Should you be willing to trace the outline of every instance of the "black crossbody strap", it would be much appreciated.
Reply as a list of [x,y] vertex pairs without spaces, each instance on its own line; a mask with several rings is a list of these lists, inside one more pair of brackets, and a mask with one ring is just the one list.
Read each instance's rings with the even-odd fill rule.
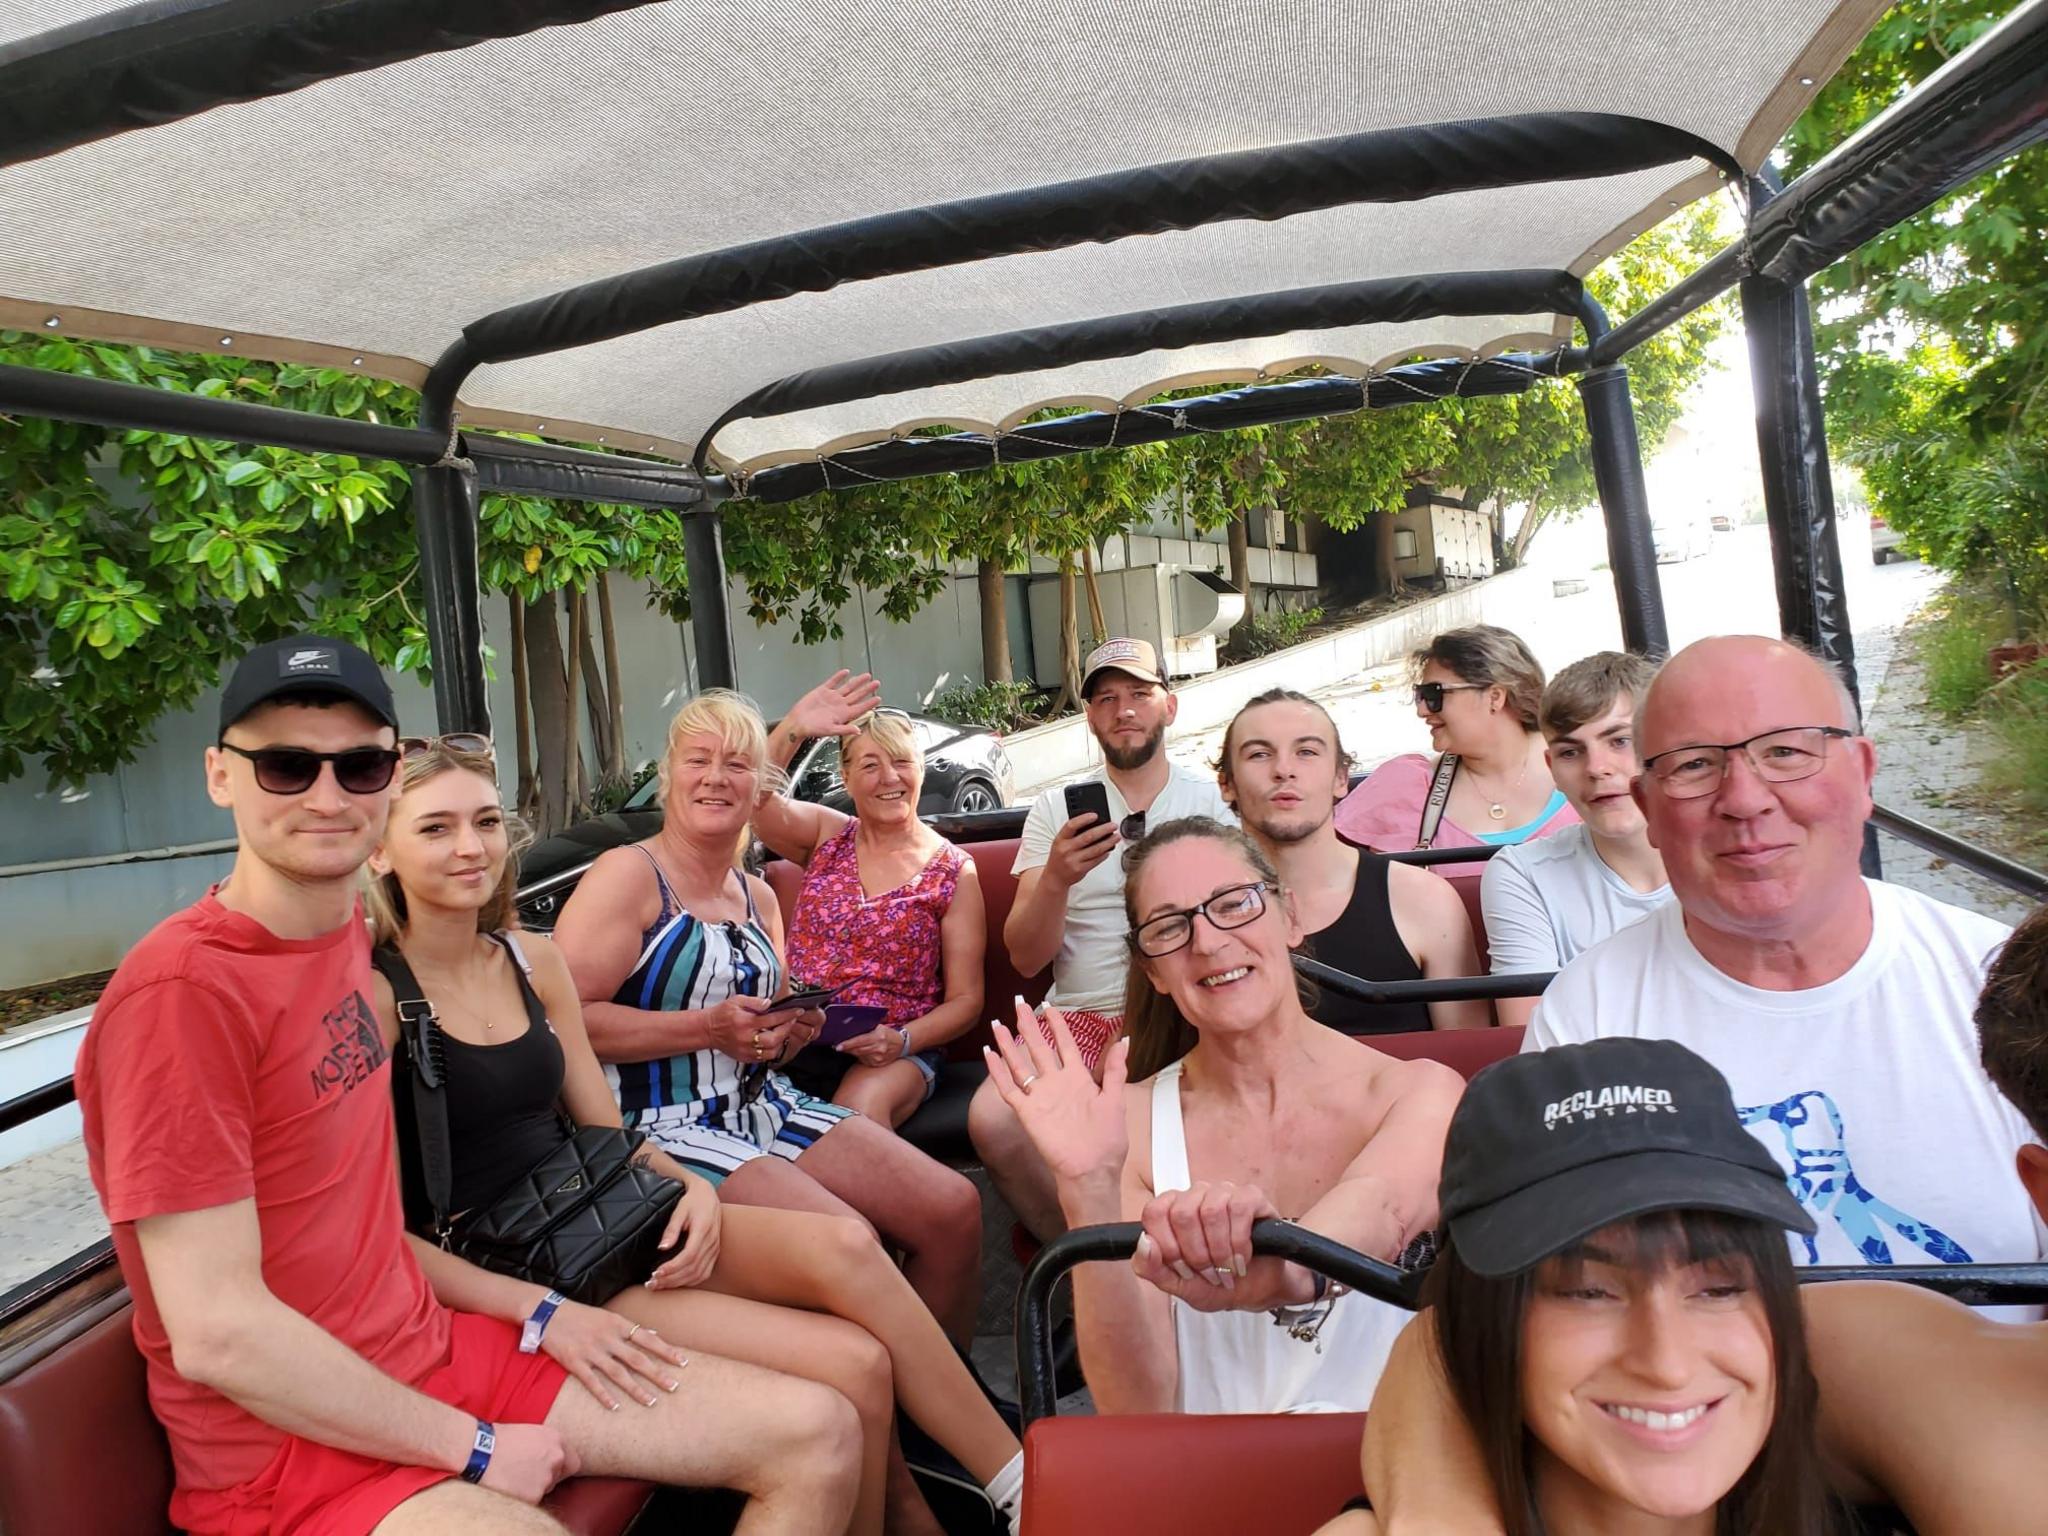
[[425,997],[409,964],[395,947],[381,947],[373,952],[372,962],[391,984],[401,1027],[401,1036],[410,1060],[415,1129],[426,1196],[431,1207],[437,1232],[445,1236],[449,1229],[453,1189],[452,1140],[442,1077],[443,1057],[434,1035],[437,1025],[433,1007]]
[[1415,848],[1421,850],[1431,847],[1440,825],[1459,764],[1459,758],[1455,753],[1445,752],[1438,760],[1422,813]]

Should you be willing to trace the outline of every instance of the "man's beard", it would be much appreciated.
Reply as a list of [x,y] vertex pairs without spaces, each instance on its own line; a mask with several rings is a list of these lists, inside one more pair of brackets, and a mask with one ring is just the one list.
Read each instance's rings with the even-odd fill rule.
[[1318,820],[1298,812],[1294,818],[1285,821],[1270,816],[1266,819],[1254,819],[1245,815],[1241,804],[1239,810],[1246,827],[1260,839],[1277,846],[1290,846],[1309,840],[1330,821],[1334,808]]
[[1163,745],[1165,726],[1163,722],[1135,747],[1121,748],[1097,738],[1106,762],[1110,767],[1122,772],[1130,772],[1145,766],[1158,754]]

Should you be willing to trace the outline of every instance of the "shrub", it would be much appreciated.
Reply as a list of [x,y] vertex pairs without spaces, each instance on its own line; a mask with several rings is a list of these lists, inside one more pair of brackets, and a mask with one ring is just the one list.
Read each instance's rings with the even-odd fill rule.
[[938,717],[964,723],[978,724],[1000,732],[1014,731],[1037,721],[1039,703],[1037,686],[1029,681],[1018,680],[958,686],[939,693],[928,707]]
[[1920,655],[1926,670],[1926,688],[1928,704],[1947,719],[1958,719],[1974,710],[1993,681],[1986,654],[2001,638],[1998,612],[1986,599],[1973,593],[1953,590],[1940,599],[1919,639]]
[[[1985,786],[2005,797],[2037,824],[2048,815],[2048,662],[2037,662],[1999,682],[1993,696],[1996,706],[1989,714],[1991,730],[1999,749],[1984,764]],[[2040,838],[2026,838],[2022,839],[2038,846]]]
[[1301,609],[1280,609],[1254,615],[1247,624],[1234,631],[1222,651],[1222,659],[1227,662],[1247,661],[1299,643],[1309,629],[1322,619],[1324,611],[1319,605]]

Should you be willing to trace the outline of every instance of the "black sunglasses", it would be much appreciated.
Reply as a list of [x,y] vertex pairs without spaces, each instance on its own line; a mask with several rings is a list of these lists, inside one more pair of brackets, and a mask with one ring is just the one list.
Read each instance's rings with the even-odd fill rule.
[[1119,822],[1118,831],[1121,840],[1127,842],[1137,842],[1145,836],[1146,826],[1146,813],[1141,811],[1128,814]]
[[402,754],[394,748],[363,747],[328,753],[289,747],[246,749],[220,740],[219,747],[249,760],[253,764],[255,779],[260,789],[272,794],[289,795],[305,793],[317,782],[324,764],[333,763],[336,782],[345,793],[360,795],[380,792],[389,787]]
[[1492,685],[1448,684],[1433,681],[1415,684],[1413,690],[1413,701],[1432,713],[1441,711],[1446,693],[1461,691],[1483,691]]

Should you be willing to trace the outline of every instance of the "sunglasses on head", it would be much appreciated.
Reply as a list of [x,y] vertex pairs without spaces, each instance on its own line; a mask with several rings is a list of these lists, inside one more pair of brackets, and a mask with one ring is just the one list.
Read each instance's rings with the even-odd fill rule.
[[399,737],[397,750],[403,760],[410,760],[427,755],[437,747],[458,753],[471,754],[494,755],[494,746],[490,737],[475,733],[451,733],[432,737],[410,736]]
[[288,795],[304,793],[317,782],[324,764],[333,764],[336,783],[344,793],[360,795],[377,793],[389,787],[402,754],[396,748],[362,747],[327,753],[292,747],[245,749],[221,740],[219,747],[251,761],[257,786],[269,794]]
[[1413,690],[1414,702],[1432,713],[1441,711],[1446,693],[1461,691],[1483,691],[1491,685],[1457,684],[1448,684],[1432,681],[1415,684]]

